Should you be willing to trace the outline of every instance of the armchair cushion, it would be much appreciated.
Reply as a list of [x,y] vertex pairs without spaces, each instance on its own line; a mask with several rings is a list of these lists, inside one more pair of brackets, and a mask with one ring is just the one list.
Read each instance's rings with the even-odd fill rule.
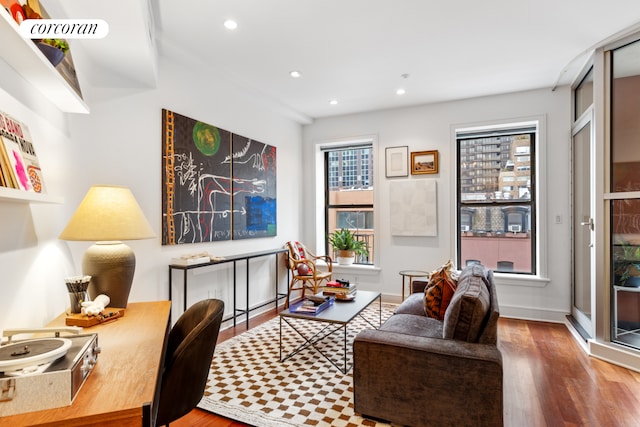
[[306,254],[306,250],[304,246],[299,242],[295,241],[291,241],[293,242],[290,242],[291,255],[293,259],[298,260],[304,259],[307,258]]

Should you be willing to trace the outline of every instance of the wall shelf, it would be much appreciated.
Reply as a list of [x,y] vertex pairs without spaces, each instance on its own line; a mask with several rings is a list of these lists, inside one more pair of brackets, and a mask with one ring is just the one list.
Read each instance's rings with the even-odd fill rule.
[[0,57],[29,82],[41,93],[59,108],[62,112],[81,113],[88,113],[89,109],[82,98],[40,51],[30,39],[23,38],[19,33],[19,26],[4,8],[0,7],[0,49]]
[[27,203],[43,203],[62,204],[63,200],[62,197],[54,196],[46,194],[25,191],[6,187],[0,187],[0,202]]

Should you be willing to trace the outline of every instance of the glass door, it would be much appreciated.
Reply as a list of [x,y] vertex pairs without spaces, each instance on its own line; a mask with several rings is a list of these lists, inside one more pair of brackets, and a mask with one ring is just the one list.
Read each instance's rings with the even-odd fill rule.
[[604,196],[610,200],[610,217],[611,303],[611,341],[640,349],[640,151],[639,147],[640,135],[640,62],[640,41],[635,41],[611,50],[611,97],[610,101],[611,179],[609,193]]
[[572,157],[573,169],[572,184],[573,204],[572,208],[573,258],[572,305],[572,316],[584,330],[589,338],[593,338],[592,309],[594,282],[595,273],[592,268],[595,254],[593,236],[594,238],[594,227],[592,197],[594,185],[593,169],[591,114],[586,114],[582,120],[578,121],[574,127],[572,141]]

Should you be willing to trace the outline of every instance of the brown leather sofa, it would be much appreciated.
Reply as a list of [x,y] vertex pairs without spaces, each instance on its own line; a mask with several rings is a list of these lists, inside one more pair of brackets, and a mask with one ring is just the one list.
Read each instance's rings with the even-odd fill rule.
[[424,315],[423,292],[412,293],[378,330],[364,330],[357,335],[353,344],[354,356],[353,382],[354,386],[354,411],[362,416],[386,421],[401,425],[418,427],[429,426],[503,426],[503,379],[502,356],[497,346],[497,326],[499,311],[492,271],[476,263],[465,268],[460,275],[457,288],[442,322]]

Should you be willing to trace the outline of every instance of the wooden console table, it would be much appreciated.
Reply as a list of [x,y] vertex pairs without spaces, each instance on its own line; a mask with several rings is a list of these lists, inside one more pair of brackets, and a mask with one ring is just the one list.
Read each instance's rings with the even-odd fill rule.
[[[157,379],[164,355],[164,347],[169,328],[170,301],[153,302],[129,303],[122,318],[84,329],[84,333],[98,333],[98,344],[101,349],[97,363],[70,406],[4,417],[0,417],[0,425],[13,426],[99,426],[103,427],[128,426],[151,426],[151,403],[155,400]],[[46,326],[65,326],[65,315],[63,314]]]
[[[171,264],[169,266],[169,300],[172,300],[173,274],[173,270],[183,270],[183,290],[184,294],[183,303],[183,311],[187,310],[188,270],[190,270],[233,262],[233,315],[229,318],[223,320],[225,321],[232,318],[234,327],[236,326],[236,320],[237,316],[246,315],[246,326],[249,330],[249,313],[254,310],[275,302],[277,307],[278,301],[287,297],[287,294],[279,292],[278,287],[278,255],[282,253],[287,253],[289,249],[283,248],[274,249],[237,255],[227,256],[222,259],[201,264],[186,266]],[[253,307],[249,307],[249,293],[250,289],[249,282],[249,261],[255,258],[262,257],[271,255],[275,256],[275,291],[274,298]],[[237,308],[236,281],[236,266],[238,261],[246,261],[246,301],[245,308]]]

